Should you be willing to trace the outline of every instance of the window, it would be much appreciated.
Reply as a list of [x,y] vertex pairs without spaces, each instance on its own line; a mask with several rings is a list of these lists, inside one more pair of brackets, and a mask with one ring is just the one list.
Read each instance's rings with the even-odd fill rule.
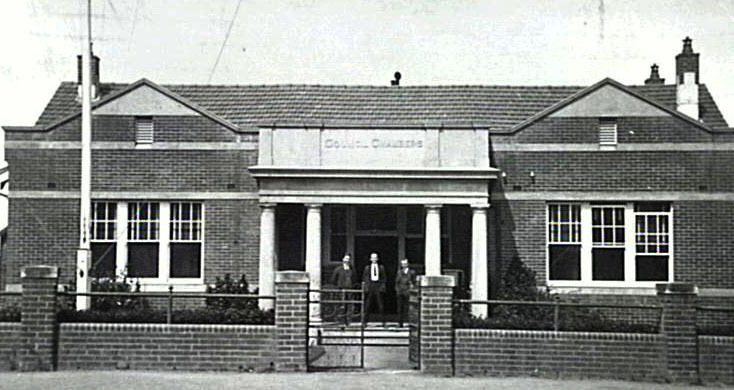
[[170,242],[170,271],[171,277],[192,278],[199,278],[201,273],[202,231],[202,207],[201,203],[182,202],[184,203],[171,203]]
[[617,142],[617,123],[616,118],[599,118],[599,144],[601,148],[608,148],[612,149],[616,148]]
[[135,119],[135,139],[136,145],[151,145],[154,141],[154,131],[153,118],[149,116],[136,116]]
[[127,230],[128,234],[127,255],[127,275],[131,277],[148,277],[157,278],[159,274],[159,228],[160,224],[159,217],[159,203],[154,203],[140,202],[140,203],[128,203],[128,226]]
[[608,286],[636,284],[643,285],[672,280],[672,238],[671,229],[672,213],[671,206],[666,203],[638,203],[608,204],[572,203],[550,203],[547,210],[547,236],[548,280],[551,285],[603,285]]
[[117,222],[116,203],[112,202],[95,202],[92,206],[91,247],[92,256],[91,260],[90,275],[97,277],[114,277],[116,274],[116,252]]
[[[200,282],[202,277],[203,255],[204,208],[201,202],[93,202],[92,241],[93,269],[103,270],[105,276],[115,275],[115,271],[133,278],[141,278],[144,283],[167,283],[171,281],[187,281]],[[98,272],[96,276],[103,276]]]
[[581,276],[580,270],[581,238],[581,227],[580,206],[575,204],[554,204],[548,206],[548,238],[549,260],[549,270],[550,278],[554,280],[580,280]]
[[635,206],[635,252],[636,281],[655,281],[666,280],[669,272],[669,260],[671,255],[670,236],[670,209],[668,205],[643,204]]

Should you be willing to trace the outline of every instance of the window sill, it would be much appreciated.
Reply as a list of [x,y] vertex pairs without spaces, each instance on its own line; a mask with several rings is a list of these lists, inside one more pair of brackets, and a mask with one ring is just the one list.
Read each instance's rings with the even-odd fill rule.
[[163,280],[150,280],[140,279],[141,292],[169,292],[169,286],[173,286],[173,292],[205,292],[207,285],[203,283],[203,279],[188,279],[161,281]]
[[608,282],[604,283],[600,282],[595,283],[585,282],[563,281],[546,281],[548,288],[554,293],[569,293],[592,294],[651,295],[656,295],[655,285],[661,283],[669,283],[665,281],[653,282]]

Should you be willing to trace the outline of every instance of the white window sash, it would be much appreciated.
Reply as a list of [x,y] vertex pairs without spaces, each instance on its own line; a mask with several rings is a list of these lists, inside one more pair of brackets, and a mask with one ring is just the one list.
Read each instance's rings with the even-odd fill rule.
[[[669,212],[634,212],[634,203],[601,205],[586,203],[580,203],[581,211],[581,251],[580,268],[581,280],[550,280],[550,255],[549,246],[555,243],[551,241],[550,232],[550,205],[573,204],[573,203],[554,203],[546,203],[545,233],[546,237],[546,284],[551,287],[588,287],[617,288],[638,287],[651,288],[661,281],[648,282],[637,281],[636,268],[636,256],[638,255],[636,247],[636,216],[645,214],[668,215],[668,281],[674,281],[674,218],[672,204]],[[625,242],[624,246],[604,245],[594,245],[592,235],[592,209],[598,207],[624,207],[624,215],[625,221],[624,226]],[[593,280],[592,266],[593,262],[592,249],[602,247],[624,249],[624,281],[613,281]]]

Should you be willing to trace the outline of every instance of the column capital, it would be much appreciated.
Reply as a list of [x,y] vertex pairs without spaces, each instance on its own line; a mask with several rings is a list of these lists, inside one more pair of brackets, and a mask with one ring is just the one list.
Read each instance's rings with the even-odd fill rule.
[[489,207],[489,205],[479,205],[475,204],[470,206],[472,210],[473,213],[485,213],[488,211]]
[[321,203],[307,203],[303,205],[309,210],[318,210],[320,211],[323,206],[323,204]]
[[427,204],[423,206],[429,212],[439,212],[443,206],[444,205],[438,204]]
[[276,209],[274,208],[278,205],[275,203],[259,203],[258,206],[262,209]]

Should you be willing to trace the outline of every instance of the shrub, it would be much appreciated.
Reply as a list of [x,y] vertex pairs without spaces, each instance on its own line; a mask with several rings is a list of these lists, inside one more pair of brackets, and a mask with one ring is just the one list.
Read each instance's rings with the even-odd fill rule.
[[[225,274],[224,278],[216,277],[214,286],[207,286],[206,293],[237,294],[254,294],[258,291],[250,292],[248,283],[244,274],[237,280],[231,278],[230,274]],[[205,303],[207,307],[222,310],[232,309],[247,310],[253,310],[258,308],[258,303],[256,299],[246,298],[206,298]]]
[[[522,329],[529,330],[554,330],[554,310],[552,306],[530,305],[494,305],[488,318],[478,318],[472,315],[469,305],[454,305],[454,328]],[[622,332],[636,332],[653,333],[657,332],[657,327],[650,325],[629,323],[622,321],[612,321],[606,318],[595,309],[582,307],[562,307],[559,311],[558,325],[560,330],[577,331]],[[552,302],[556,298],[547,292],[537,289],[536,273],[531,270],[518,258],[514,258],[510,263],[502,279],[502,289],[499,295],[499,300]]]
[[[137,310],[149,308],[149,303],[145,298],[139,297],[122,296],[120,297],[93,297],[91,303],[92,310],[105,311],[109,311],[115,309],[122,309]],[[92,281],[92,292],[132,292],[132,285],[125,281],[121,281],[109,278],[97,278]],[[140,283],[136,283],[134,292],[140,292]]]
[[[77,311],[72,307],[62,308],[59,312],[59,322],[65,322],[137,323],[167,323],[167,310],[151,308],[146,299],[138,297],[99,297],[92,301],[92,310],[82,311]],[[274,310],[263,311],[258,306],[258,300],[254,298],[205,298],[205,307],[171,311],[172,323],[197,324],[274,324]],[[207,287],[207,293],[250,294],[249,287],[244,274],[238,279],[232,279],[228,273],[224,278],[216,278],[216,283],[212,286]],[[97,291],[130,292],[131,284],[107,279],[101,279],[98,284],[92,286]],[[135,285],[136,291],[140,291],[140,285]]]

